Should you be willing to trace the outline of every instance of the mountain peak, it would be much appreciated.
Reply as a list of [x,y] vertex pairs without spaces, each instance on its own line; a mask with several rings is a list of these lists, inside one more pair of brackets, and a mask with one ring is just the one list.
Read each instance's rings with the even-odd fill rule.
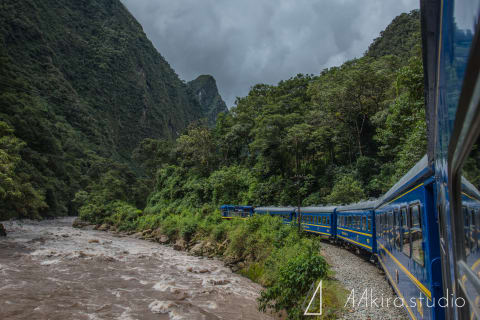
[[199,104],[201,108],[202,114],[207,118],[209,125],[214,125],[216,120],[217,115],[221,112],[228,112],[228,108],[220,95],[217,88],[216,81],[214,77],[210,75],[200,75],[195,79],[191,81],[187,84],[192,93]]

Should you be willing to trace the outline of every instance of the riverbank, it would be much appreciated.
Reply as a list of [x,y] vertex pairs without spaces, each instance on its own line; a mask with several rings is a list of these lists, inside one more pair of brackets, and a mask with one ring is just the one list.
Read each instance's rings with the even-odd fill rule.
[[[256,216],[245,220],[239,219],[223,220],[218,213],[205,210],[184,210],[180,213],[139,214],[135,216],[124,214],[126,210],[121,210],[117,215],[113,209],[113,214],[102,219],[95,218],[97,230],[118,232],[124,235],[128,235],[163,244],[170,244],[176,250],[188,252],[193,255],[221,259],[231,270],[249,278],[265,287],[261,294],[259,301],[260,310],[273,310],[280,313],[286,312],[291,319],[301,318],[304,311],[302,306],[312,286],[322,279],[326,281],[330,278],[328,265],[318,251],[320,245],[319,238],[298,232],[297,228],[283,224],[279,219],[268,216]],[[331,281],[325,291],[327,298],[326,319],[336,319],[342,311],[343,301],[342,289],[338,282]],[[86,222],[78,222],[79,227]]]

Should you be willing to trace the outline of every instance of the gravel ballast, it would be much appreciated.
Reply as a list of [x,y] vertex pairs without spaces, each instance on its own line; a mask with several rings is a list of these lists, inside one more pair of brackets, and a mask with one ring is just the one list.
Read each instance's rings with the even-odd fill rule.
[[[378,268],[363,255],[358,255],[342,247],[325,242],[322,242],[321,253],[324,256],[334,272],[334,277],[347,289],[349,294],[346,307],[345,312],[340,319],[409,319],[407,312],[403,307],[398,308],[393,306],[393,300],[397,297],[387,280],[383,271]],[[364,300],[360,300],[367,289],[367,294],[363,296]],[[371,297],[378,299],[373,301]],[[350,299],[354,296],[355,300]],[[354,289],[354,295],[351,294]],[[387,306],[387,298],[389,302]],[[383,299],[383,307],[381,304]]]

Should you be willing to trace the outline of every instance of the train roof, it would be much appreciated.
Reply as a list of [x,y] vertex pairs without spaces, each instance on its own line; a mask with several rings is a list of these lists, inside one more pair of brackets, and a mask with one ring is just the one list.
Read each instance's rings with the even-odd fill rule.
[[236,205],[224,204],[226,205],[221,205],[220,207],[221,209],[230,208],[236,208],[249,209],[253,208],[252,206],[242,205]]
[[375,199],[373,200],[369,200],[355,203],[337,207],[337,212],[340,212],[354,210],[364,210],[373,209],[377,206],[378,200],[379,199]]
[[295,207],[275,207],[271,206],[273,207],[257,207],[253,210],[256,212],[262,212],[277,213],[281,213],[286,212],[290,213],[295,211]]
[[480,199],[480,193],[478,189],[470,182],[463,176],[461,178],[461,182],[465,191],[467,191],[470,195],[474,196],[478,199]]
[[380,207],[382,205],[386,202],[389,201],[409,187],[419,179],[427,176],[433,173],[433,169],[429,163],[427,155],[426,155],[419,161],[384,195],[379,199],[376,208]]
[[336,208],[336,206],[311,206],[307,207],[300,207],[301,214],[302,213],[333,213],[333,212]]

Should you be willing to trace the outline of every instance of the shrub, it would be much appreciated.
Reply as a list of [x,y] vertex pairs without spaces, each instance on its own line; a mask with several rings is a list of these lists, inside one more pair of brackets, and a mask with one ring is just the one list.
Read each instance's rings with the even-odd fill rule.
[[272,309],[278,312],[282,310],[286,310],[288,314],[289,319],[296,319],[300,318],[302,311],[299,307],[303,298],[307,293],[312,284],[319,279],[323,279],[327,276],[328,268],[326,261],[318,254],[303,254],[296,257],[291,258],[283,265],[279,269],[275,283],[262,292],[258,301],[260,310],[265,311],[268,309]]

